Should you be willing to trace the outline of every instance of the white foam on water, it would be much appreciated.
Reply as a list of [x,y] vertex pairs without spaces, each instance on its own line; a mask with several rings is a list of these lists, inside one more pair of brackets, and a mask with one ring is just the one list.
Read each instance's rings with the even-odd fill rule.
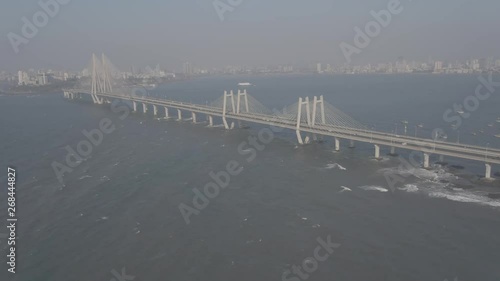
[[337,163],[332,163],[334,164],[327,164],[325,168],[326,169],[333,169],[338,168],[339,170],[343,170],[343,171],[347,170],[346,168]]
[[436,198],[442,198],[457,202],[480,204],[481,205],[495,207],[500,207],[500,200],[497,200],[490,198],[483,194],[457,187],[453,183],[447,182],[459,179],[461,178],[448,172],[441,168],[438,168],[434,170],[429,170],[418,168],[405,169],[400,167],[395,167],[393,168],[382,169],[378,172],[398,174],[407,180],[410,175],[418,178],[417,182],[405,185],[398,189],[408,192],[425,192],[429,197]]
[[459,177],[447,172],[441,168],[434,170],[429,170],[417,167],[413,168],[412,167],[406,168],[401,166],[398,167],[386,168],[378,170],[378,173],[385,174],[396,174],[402,176],[403,178],[407,178],[411,176],[421,179],[429,180],[433,181],[450,180],[458,179]]
[[400,190],[408,192],[418,192],[419,190],[419,189],[416,184],[405,184],[404,187],[398,188]]
[[93,177],[89,175],[85,175],[79,178],[79,180],[81,180],[86,178],[90,178]]
[[378,186],[362,186],[358,187],[360,188],[367,191],[375,191],[384,192],[388,192],[388,189]]
[[495,207],[500,207],[500,201],[489,198],[483,195],[475,194],[471,192],[463,191],[448,191],[445,190],[441,191],[433,192],[429,193],[429,197],[440,198],[444,198],[453,201],[468,203],[473,203]]
[[341,193],[347,191],[353,191],[351,189],[345,186],[341,186],[342,190],[338,191]]

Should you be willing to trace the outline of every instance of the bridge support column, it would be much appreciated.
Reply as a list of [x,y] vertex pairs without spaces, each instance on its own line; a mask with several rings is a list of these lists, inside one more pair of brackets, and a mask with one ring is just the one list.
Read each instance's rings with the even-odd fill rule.
[[440,163],[444,163],[444,155],[439,155],[439,161]]
[[390,152],[391,155],[395,155],[395,147],[391,147]]
[[143,113],[147,113],[147,107],[146,103],[143,103]]
[[196,113],[194,112],[190,113],[192,114],[192,119],[193,123],[196,123]]
[[[229,97],[231,98],[231,102],[230,105],[232,105],[232,113],[233,113],[237,112],[235,111],[234,98],[233,91],[231,91],[228,95],[227,91],[224,91],[223,108],[223,112],[222,119],[225,129],[230,129],[230,128],[227,122],[226,117],[227,110],[226,107],[228,102],[227,99]],[[231,129],[235,127],[234,126],[233,124]]]
[[340,140],[337,138],[334,139],[335,145],[335,151],[338,151],[336,152],[340,151]]
[[169,119],[169,109],[166,107],[164,107],[165,111],[165,119]]
[[177,109],[178,115],[178,119],[176,120],[181,121],[182,121],[182,113],[180,109]]
[[489,164],[485,164],[486,170],[485,175],[485,179],[489,180],[492,179],[491,174],[491,165]]
[[[304,103],[302,98],[299,98],[297,115],[296,132],[297,138],[300,145],[304,144],[304,142],[302,138],[300,129],[302,112],[302,105],[306,105],[307,117],[308,125],[312,124],[311,123],[310,121],[309,108],[309,101],[307,97],[305,102]],[[307,144],[307,139],[306,142]]]
[[99,96],[95,95],[96,103],[102,105],[104,101],[104,99],[103,98],[99,98]]
[[133,112],[137,112],[137,102],[133,101]]
[[429,168],[430,166],[429,161],[430,155],[427,153],[422,154],[424,155],[424,161],[423,165],[425,169]]
[[300,130],[296,130],[297,139],[299,144],[301,145],[304,144],[301,134]]
[[350,140],[349,148],[355,148],[355,144],[353,140]]
[[154,116],[157,116],[158,112],[157,106],[155,105],[153,105],[153,110]]
[[208,116],[209,126],[212,127],[213,127],[213,116],[209,115]]
[[375,151],[375,159],[380,159],[380,146],[378,145],[374,145]]

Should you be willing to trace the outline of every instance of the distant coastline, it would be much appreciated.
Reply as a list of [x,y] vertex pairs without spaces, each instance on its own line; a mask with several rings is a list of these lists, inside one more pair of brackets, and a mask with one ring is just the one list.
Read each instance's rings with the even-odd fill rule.
[[0,94],[7,95],[21,95],[40,94],[57,93],[61,93],[64,88],[70,88],[75,85],[75,81],[66,81],[66,82],[51,84],[40,86],[14,86],[0,90]]

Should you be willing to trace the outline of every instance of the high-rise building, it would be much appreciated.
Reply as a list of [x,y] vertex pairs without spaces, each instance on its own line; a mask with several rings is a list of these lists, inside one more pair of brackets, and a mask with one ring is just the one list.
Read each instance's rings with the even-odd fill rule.
[[186,61],[183,65],[183,73],[187,75],[193,74],[192,73],[193,71],[191,63],[187,62]]
[[321,63],[317,63],[316,70],[317,73],[322,73],[323,72],[322,69],[322,64]]
[[443,62],[441,61],[435,61],[434,66],[434,72],[441,72],[443,69]]
[[24,79],[24,75],[23,71],[18,71],[18,85],[23,85],[25,84]]
[[41,73],[37,74],[37,84],[40,85],[46,85],[47,83],[47,77],[45,73]]

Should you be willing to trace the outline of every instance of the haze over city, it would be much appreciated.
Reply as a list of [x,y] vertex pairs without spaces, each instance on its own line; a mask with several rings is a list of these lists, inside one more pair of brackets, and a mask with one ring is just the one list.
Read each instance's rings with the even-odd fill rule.
[[[46,68],[80,70],[88,63],[89,53],[107,53],[119,68],[127,69],[132,66],[142,67],[159,64],[168,69],[181,71],[183,62],[189,61],[207,68],[240,65],[304,64],[318,62],[337,64],[346,63],[339,45],[342,41],[352,44],[354,36],[354,27],[363,28],[366,23],[373,19],[369,12],[386,9],[388,0],[368,1],[333,1],[319,0],[307,1],[289,0],[285,1],[243,0],[220,18],[212,0],[185,1],[181,0],[165,1],[72,1],[60,7],[60,11],[26,44],[20,45],[18,55],[14,51],[6,35],[11,32],[21,35],[22,17],[27,17],[31,22],[33,15],[41,9],[35,0],[5,2],[0,13],[0,70],[14,71],[30,68]],[[440,1],[401,1],[402,13],[393,15],[391,25],[382,29],[380,33],[362,53],[353,57],[352,64],[361,64],[394,61],[400,56],[410,60],[425,60],[432,58],[447,60],[494,57],[499,57],[500,21],[497,12],[500,8],[500,2],[492,0],[475,1],[459,0]]]
[[0,12],[0,219],[0,280],[52,281],[85,280],[138,281],[147,280],[204,281],[424,281],[500,281],[500,251],[491,245],[500,245],[500,0],[4,0]]

